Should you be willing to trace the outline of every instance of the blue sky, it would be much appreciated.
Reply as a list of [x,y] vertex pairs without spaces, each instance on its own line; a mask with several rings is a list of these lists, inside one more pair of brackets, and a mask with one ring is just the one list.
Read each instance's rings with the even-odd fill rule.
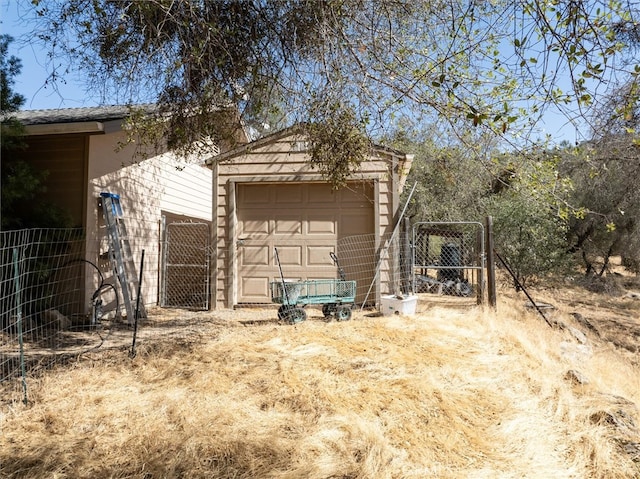
[[[20,58],[22,62],[22,73],[15,79],[14,91],[23,95],[27,99],[22,109],[44,109],[71,108],[96,105],[100,102],[97,96],[92,97],[85,94],[85,88],[80,78],[66,77],[66,83],[58,83],[57,90],[46,84],[48,73],[46,67],[47,56],[45,51],[26,40],[32,32],[25,28],[19,20],[19,13],[30,7],[28,0],[0,0],[0,31],[4,34],[10,34],[15,40],[10,46],[10,54]],[[556,112],[551,111],[546,113],[540,126],[540,138],[545,134],[550,134],[555,142],[566,140],[572,143],[586,139],[567,121],[566,117]]]
[[24,0],[0,0],[0,31],[4,34],[8,34],[15,38],[9,47],[9,53],[21,59],[22,63],[22,72],[15,80],[13,90],[27,98],[23,109],[45,109],[68,108],[97,105],[97,100],[85,97],[84,88],[79,79],[69,78],[66,84],[58,84],[58,93],[50,86],[45,85],[48,75],[45,65],[47,58],[46,53],[34,45],[25,42],[24,37],[28,37],[31,32],[19,23],[19,12],[26,7]]

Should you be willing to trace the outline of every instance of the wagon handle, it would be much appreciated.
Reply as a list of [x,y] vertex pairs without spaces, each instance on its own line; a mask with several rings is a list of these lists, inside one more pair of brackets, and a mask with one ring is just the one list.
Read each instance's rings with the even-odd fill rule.
[[274,247],[274,255],[279,269],[282,285],[282,290],[285,298],[286,304],[288,307],[289,305],[289,300],[284,278],[278,253],[277,247]]
[[344,271],[341,267],[339,263],[338,259],[335,253],[333,252],[328,253],[336,266],[338,270],[338,274],[339,274],[341,280],[344,281],[346,280],[346,276]]

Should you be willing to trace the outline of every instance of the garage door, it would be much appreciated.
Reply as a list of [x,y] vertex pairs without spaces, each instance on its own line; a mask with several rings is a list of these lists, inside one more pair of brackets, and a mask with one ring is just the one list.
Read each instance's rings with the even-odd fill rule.
[[324,183],[296,183],[292,184],[238,184],[237,189],[238,303],[270,303],[269,283],[281,277],[272,251],[277,247],[285,279],[297,280],[335,278],[337,273],[329,254],[336,251],[337,243],[340,238],[356,235],[372,234],[374,230],[374,213],[373,188],[371,183],[355,183],[334,192],[330,186]]

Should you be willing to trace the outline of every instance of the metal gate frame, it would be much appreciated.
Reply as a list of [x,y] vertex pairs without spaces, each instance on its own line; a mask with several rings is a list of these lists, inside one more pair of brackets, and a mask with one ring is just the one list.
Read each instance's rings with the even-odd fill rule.
[[[163,214],[161,224],[161,273],[159,293],[160,306],[168,308],[181,308],[195,310],[208,310],[210,302],[210,224],[203,222],[169,221]],[[196,234],[192,236],[199,240],[204,238],[204,242],[186,241],[184,235],[176,237],[171,231],[173,225],[183,228],[205,229],[204,233]],[[181,252],[178,256],[180,261],[173,263],[173,247],[180,248]],[[175,284],[170,280],[174,271],[178,271],[177,276],[183,280]],[[190,282],[183,279],[194,278],[201,281]],[[194,259],[201,261],[195,263]]]
[[[463,221],[455,222],[421,222],[413,224],[412,233],[412,261],[413,289],[418,293],[421,287],[417,284],[415,270],[420,269],[424,271],[433,270],[437,271],[437,278],[433,284],[441,293],[443,284],[459,281],[465,271],[470,271],[475,277],[476,293],[478,305],[483,302],[485,285],[484,272],[486,264],[485,237],[484,226],[481,222]],[[434,236],[440,236],[446,238],[459,238],[461,244],[457,254],[458,260],[454,261],[455,257],[448,260],[444,250],[445,244],[441,245],[441,251],[437,258],[428,254],[422,254],[425,246],[421,237],[426,234],[427,238]],[[464,249],[465,241],[474,245],[468,250]],[[451,245],[451,256],[455,256],[455,245]],[[428,251],[429,247],[428,239],[426,246]],[[447,261],[442,261],[443,257]],[[455,290],[452,294],[456,295]]]

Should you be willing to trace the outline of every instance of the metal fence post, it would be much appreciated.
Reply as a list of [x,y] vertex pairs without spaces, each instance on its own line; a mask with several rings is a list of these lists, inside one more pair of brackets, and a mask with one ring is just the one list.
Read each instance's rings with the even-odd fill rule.
[[14,283],[16,298],[16,311],[17,331],[19,343],[19,351],[21,374],[23,393],[23,403],[27,405],[27,393],[26,370],[24,352],[23,334],[22,315],[22,308],[19,263],[19,255],[18,248],[14,248],[13,251],[14,277]]
[[486,217],[486,242],[487,264],[487,280],[488,298],[489,304],[492,308],[496,308],[496,292],[495,269],[493,233],[493,220],[491,216]]
[[411,226],[409,218],[404,218],[403,231],[402,257],[403,259],[401,269],[401,288],[403,294],[409,294],[413,293],[412,262],[412,256],[410,237]]
[[486,286],[484,277],[485,261],[486,256],[484,244],[483,229],[478,229],[476,233],[476,249],[480,266],[480,268],[476,271],[477,275],[477,304],[480,305],[484,304],[485,300],[485,286]]

